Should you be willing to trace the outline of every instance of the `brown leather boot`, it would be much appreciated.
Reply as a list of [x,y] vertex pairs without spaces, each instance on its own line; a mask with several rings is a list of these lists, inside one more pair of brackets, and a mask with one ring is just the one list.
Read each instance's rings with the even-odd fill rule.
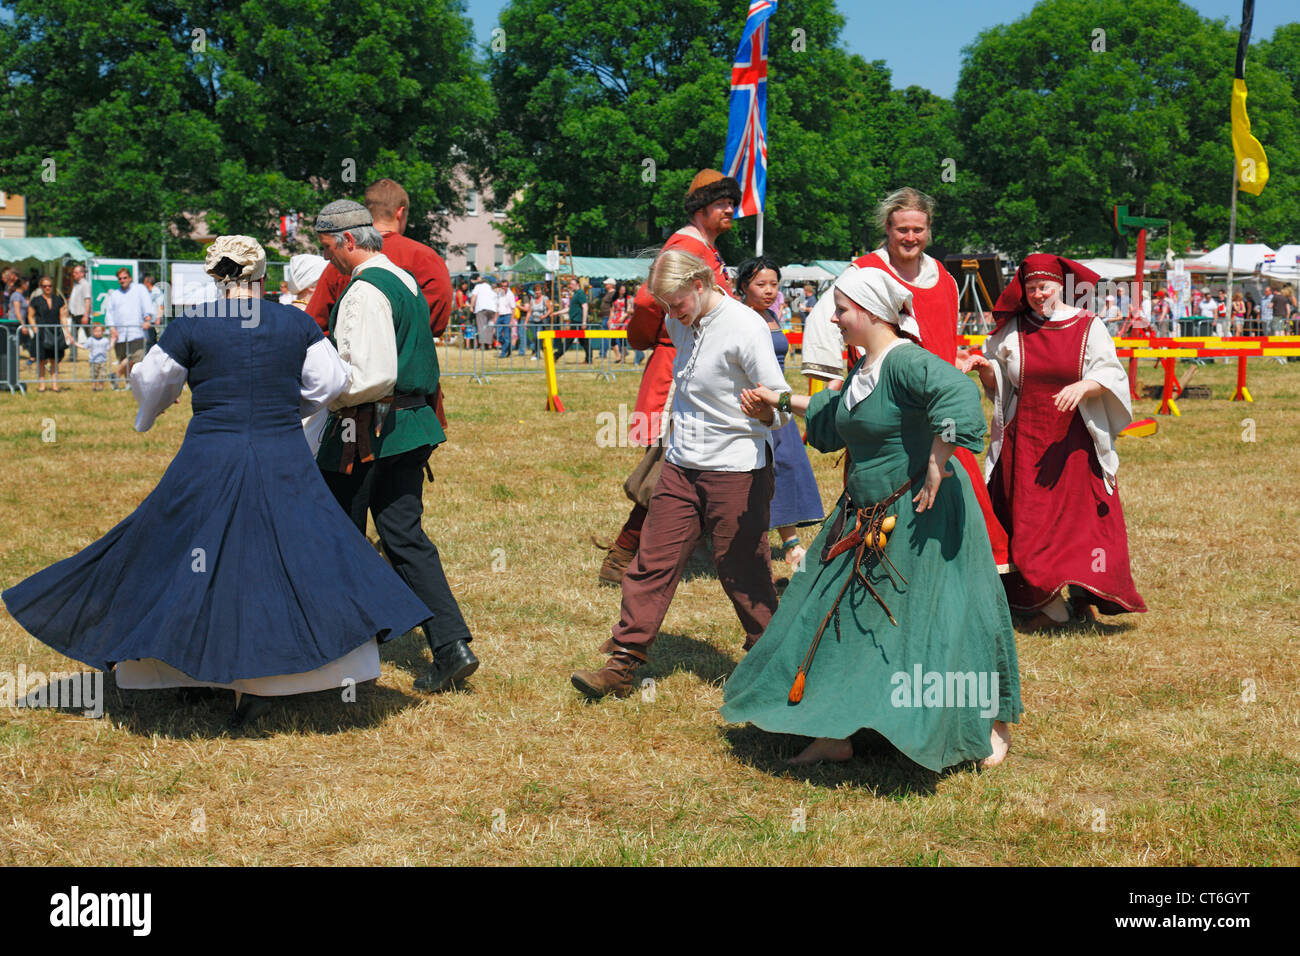
[[598,574],[601,583],[617,587],[621,585],[623,577],[631,561],[635,556],[635,552],[620,546],[615,542],[609,549]]
[[574,672],[571,677],[571,682],[575,688],[589,698],[598,699],[611,695],[621,698],[628,697],[633,691],[633,673],[641,662],[630,655],[618,651],[610,657],[605,667],[599,670]]

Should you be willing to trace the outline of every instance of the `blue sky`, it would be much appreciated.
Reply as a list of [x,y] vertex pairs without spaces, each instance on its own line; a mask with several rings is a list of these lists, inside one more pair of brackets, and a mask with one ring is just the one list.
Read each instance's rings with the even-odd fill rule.
[[[922,86],[948,98],[955,92],[960,64],[960,52],[981,30],[1016,20],[1035,6],[1030,0],[841,0],[837,4],[847,20],[842,39],[848,48],[868,60],[884,59],[892,73],[895,87]],[[1297,0],[1256,0],[1253,38],[1268,38],[1279,25],[1297,20]],[[479,43],[486,43],[507,0],[467,0],[468,11],[473,18]],[[1191,0],[1190,5],[1204,16],[1213,19],[1226,18],[1235,28],[1240,22],[1241,0]],[[743,19],[749,0],[733,0],[738,19]],[[798,0],[780,0],[784,3],[797,4]]]

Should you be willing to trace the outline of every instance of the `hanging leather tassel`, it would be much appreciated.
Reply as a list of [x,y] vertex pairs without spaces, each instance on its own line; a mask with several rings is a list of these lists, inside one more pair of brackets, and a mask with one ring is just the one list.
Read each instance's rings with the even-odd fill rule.
[[805,675],[803,669],[800,667],[788,696],[789,703],[794,704],[798,704],[802,699],[805,686]]

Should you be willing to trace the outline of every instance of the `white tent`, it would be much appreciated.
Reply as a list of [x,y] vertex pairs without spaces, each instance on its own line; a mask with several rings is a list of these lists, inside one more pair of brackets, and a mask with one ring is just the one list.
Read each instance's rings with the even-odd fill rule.
[[837,276],[816,265],[791,264],[781,267],[781,283],[800,283],[809,281],[819,283],[833,280]]
[[1274,262],[1270,264],[1264,263],[1263,274],[1273,279],[1295,283],[1300,277],[1300,244],[1288,244],[1280,247],[1276,250]]
[[[1098,274],[1102,280],[1112,281],[1136,279],[1136,259],[1099,258],[1080,260],[1080,264]],[[1144,268],[1147,273],[1163,268],[1164,264],[1162,260],[1157,258],[1156,260],[1146,260]]]
[[[1233,253],[1233,274],[1252,273],[1257,264],[1261,264],[1265,255],[1274,252],[1271,248],[1263,244],[1236,244]],[[1219,273],[1226,273],[1228,269],[1229,244],[1224,243],[1212,251],[1187,263],[1188,271]]]

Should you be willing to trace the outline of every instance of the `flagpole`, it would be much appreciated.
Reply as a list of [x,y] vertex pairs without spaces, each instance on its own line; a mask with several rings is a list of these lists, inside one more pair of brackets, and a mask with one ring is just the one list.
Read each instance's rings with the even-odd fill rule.
[[1237,173],[1237,164],[1234,157],[1231,202],[1227,286],[1225,296],[1225,329],[1232,330],[1232,301],[1233,271],[1237,209],[1238,178]]
[[760,210],[757,214],[757,227],[755,255],[759,257],[763,256],[764,234],[764,213]]

